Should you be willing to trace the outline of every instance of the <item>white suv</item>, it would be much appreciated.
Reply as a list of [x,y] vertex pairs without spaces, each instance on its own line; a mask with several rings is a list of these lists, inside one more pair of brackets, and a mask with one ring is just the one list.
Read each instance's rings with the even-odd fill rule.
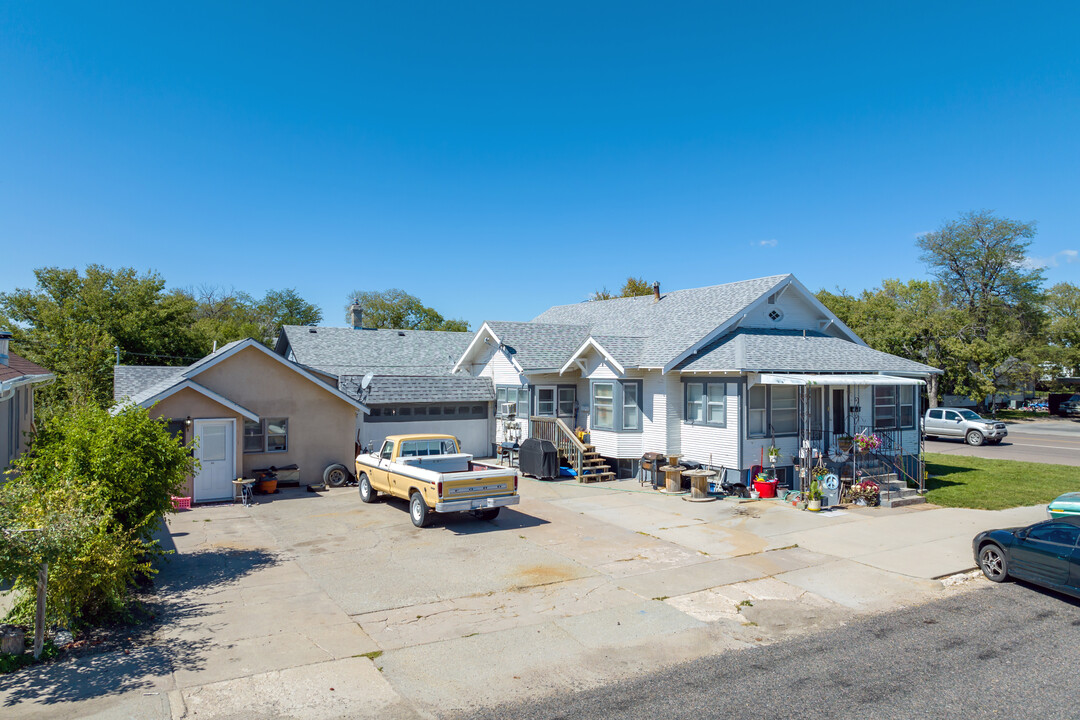
[[935,408],[927,411],[924,417],[923,434],[928,439],[937,436],[963,438],[969,445],[979,446],[986,442],[998,445],[1007,435],[1006,425],[1000,422],[984,419],[969,409],[949,408]]

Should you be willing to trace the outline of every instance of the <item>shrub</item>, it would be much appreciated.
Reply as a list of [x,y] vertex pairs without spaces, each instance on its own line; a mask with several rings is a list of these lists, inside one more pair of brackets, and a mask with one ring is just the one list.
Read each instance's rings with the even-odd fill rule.
[[194,463],[186,448],[169,433],[163,420],[153,420],[145,409],[129,406],[115,415],[94,406],[73,408],[46,421],[32,443],[32,452],[16,460],[10,481],[0,489],[0,520],[9,530],[42,527],[55,528],[45,533],[24,533],[19,536],[40,535],[41,547],[13,547],[7,555],[7,567],[0,563],[0,574],[9,572],[17,590],[23,591],[23,601],[13,611],[17,619],[25,619],[37,576],[27,570],[49,554],[48,610],[51,621],[70,626],[102,619],[126,608],[132,584],[139,578],[153,575],[152,560],[161,551],[153,537],[163,514],[172,511],[171,496],[179,492]]

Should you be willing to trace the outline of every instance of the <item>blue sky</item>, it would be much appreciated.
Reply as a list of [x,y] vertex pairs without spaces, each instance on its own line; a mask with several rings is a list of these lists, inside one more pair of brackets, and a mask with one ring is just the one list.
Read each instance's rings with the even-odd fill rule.
[[551,305],[579,301],[601,286],[616,288],[632,273],[674,290],[792,271],[810,288],[863,289],[890,277],[923,277],[914,238],[965,211],[986,208],[1010,218],[1040,223],[1031,254],[1045,261],[1049,280],[1080,281],[1080,42],[1080,7],[1073,3],[345,3],[30,3],[0,5],[0,290],[31,285],[33,267],[99,264],[158,270],[172,286],[221,285],[255,293],[290,286],[323,308],[328,324],[340,324],[349,291],[402,287],[449,317],[463,317],[476,327],[485,319],[529,319]]

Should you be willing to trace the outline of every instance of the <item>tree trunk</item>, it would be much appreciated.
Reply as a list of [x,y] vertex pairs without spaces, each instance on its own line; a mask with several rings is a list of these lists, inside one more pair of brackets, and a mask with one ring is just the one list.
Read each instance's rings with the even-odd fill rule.
[[39,660],[43,649],[47,585],[48,569],[48,563],[42,563],[39,572],[37,587],[37,599],[35,617],[35,633],[33,649],[33,656],[35,660]]
[[936,375],[930,375],[928,381],[928,402],[929,408],[934,408],[938,407],[938,396],[939,376],[935,374]]

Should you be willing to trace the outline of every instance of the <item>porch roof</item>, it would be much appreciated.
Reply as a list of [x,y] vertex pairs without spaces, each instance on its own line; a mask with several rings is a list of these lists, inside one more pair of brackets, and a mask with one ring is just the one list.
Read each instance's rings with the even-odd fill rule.
[[774,385],[835,386],[906,385],[922,385],[926,383],[921,379],[905,377],[873,374],[820,374],[762,373],[755,384]]

